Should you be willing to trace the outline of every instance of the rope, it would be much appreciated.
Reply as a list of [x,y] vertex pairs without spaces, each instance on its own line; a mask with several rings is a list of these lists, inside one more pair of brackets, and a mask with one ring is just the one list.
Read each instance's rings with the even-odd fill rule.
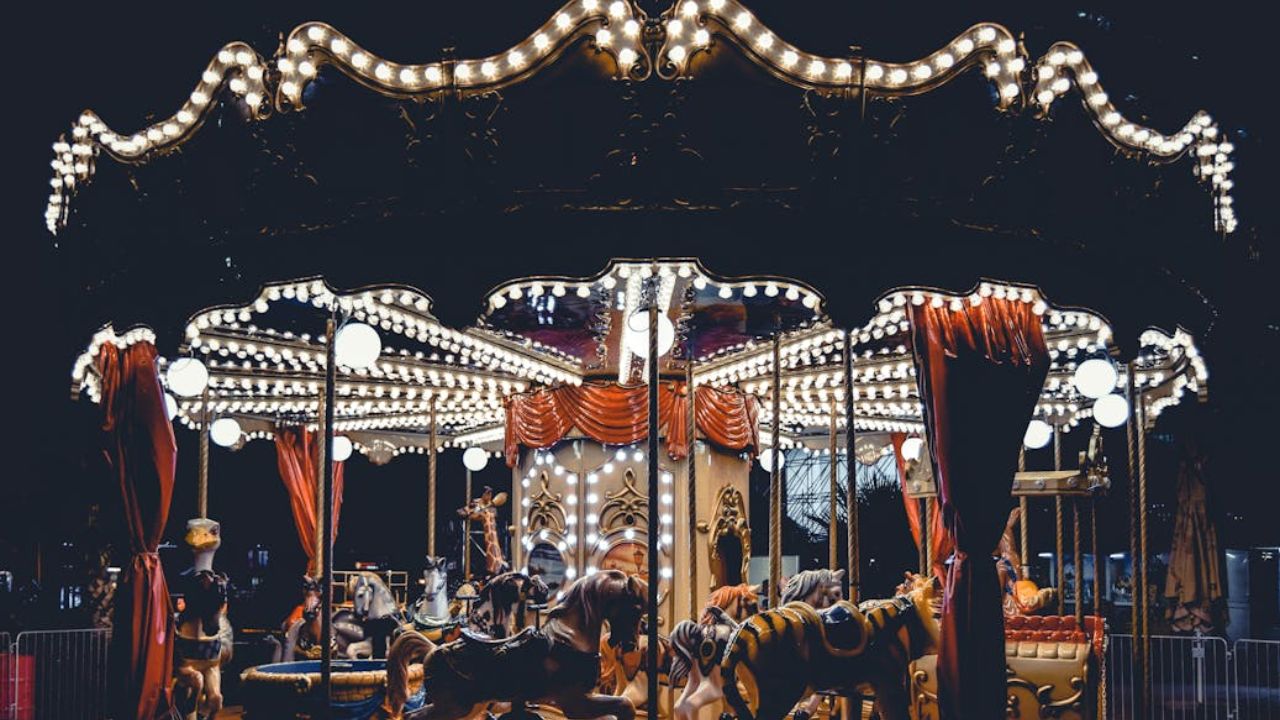
[[207,511],[208,477],[210,452],[209,423],[210,414],[209,409],[209,389],[206,384],[201,407],[202,417],[201,432],[199,446],[199,466],[197,496],[197,517],[205,520],[208,516]]
[[831,398],[829,432],[830,459],[829,468],[829,544],[828,552],[829,558],[828,567],[834,569],[838,567],[838,518],[837,514],[838,502],[838,441],[837,418],[837,402],[835,396]]
[[1140,585],[1141,610],[1140,619],[1141,623],[1143,698],[1143,708],[1149,707],[1151,691],[1150,644],[1148,594],[1147,590],[1148,572],[1148,517],[1146,457],[1146,430],[1144,426],[1145,403],[1140,392],[1137,399],[1137,410],[1135,420],[1138,424],[1137,440],[1139,484],[1138,488],[1139,518],[1139,548],[1141,556]]
[[[1138,557],[1139,547],[1138,543],[1137,476],[1136,451],[1134,427],[1134,420],[1132,416],[1126,422],[1126,428],[1128,467],[1129,514],[1131,573],[1131,630],[1134,640],[1131,650],[1131,658],[1132,666],[1137,672],[1141,673],[1141,655],[1138,640],[1140,630],[1139,617],[1139,598],[1137,586]],[[1127,381],[1127,392],[1132,414],[1134,364],[1128,366]]]
[[[1030,579],[1031,568],[1030,563],[1028,500],[1026,496],[1019,496],[1019,523],[1022,567],[1021,572],[1023,579]],[[1026,471],[1026,449],[1024,445],[1019,447],[1018,472]]]
[[860,574],[859,541],[859,527],[855,449],[856,445],[856,432],[853,369],[854,365],[851,333],[846,332],[844,336],[843,355],[844,366],[843,370],[846,425],[845,450],[846,456],[846,505],[848,537],[847,559],[849,571],[849,596],[855,604],[859,598]]
[[[1062,497],[1059,495],[1054,497],[1055,503],[1056,575],[1057,595],[1057,613],[1060,617],[1065,614],[1065,595],[1064,518]],[[1055,424],[1053,433],[1054,470],[1061,470],[1061,433]]]
[[780,335],[775,335],[773,342],[772,425],[772,440],[773,456],[770,485],[769,568],[769,582],[768,595],[770,608],[778,607],[781,576],[782,512],[781,502],[782,486],[781,472],[783,460],[780,443],[781,385]]
[[[437,434],[436,399],[433,394],[431,402],[429,418],[430,426],[429,431],[428,466],[428,489],[427,552],[429,556],[435,556],[435,537],[437,502]],[[471,498],[467,498],[468,503]]]
[[1078,498],[1072,498],[1073,524],[1073,562],[1075,569],[1075,592],[1074,613],[1078,626],[1083,628],[1084,607],[1083,588],[1083,557],[1081,551],[1081,530],[1079,502]]
[[1095,495],[1091,495],[1090,502],[1091,544],[1095,568],[1093,583],[1093,612],[1095,616],[1101,617],[1101,585],[1100,580],[1102,569],[1098,540],[1097,521],[1097,504]]
[[[687,489],[686,493],[687,511],[687,532],[688,550],[694,561],[690,565],[689,592],[689,617],[694,618],[698,617],[698,595],[697,528],[696,439],[697,429],[696,425],[695,390],[693,368],[694,364],[691,359],[687,366],[686,386],[688,395],[688,447],[686,459],[687,465]],[[692,348],[688,357],[693,358]]]

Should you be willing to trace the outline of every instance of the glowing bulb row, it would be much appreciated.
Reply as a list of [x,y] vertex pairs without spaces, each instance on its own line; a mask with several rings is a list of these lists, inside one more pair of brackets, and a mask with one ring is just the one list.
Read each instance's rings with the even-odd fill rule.
[[1194,172],[1201,181],[1210,185],[1215,196],[1215,228],[1224,233],[1232,233],[1238,225],[1230,192],[1234,185],[1229,176],[1235,165],[1229,156],[1235,147],[1222,136],[1218,127],[1207,113],[1199,112],[1181,129],[1171,134],[1165,134],[1127,119],[1121,114],[1099,81],[1098,74],[1079,47],[1070,42],[1058,42],[1051,46],[1035,67],[1034,100],[1043,113],[1048,113],[1054,102],[1067,94],[1073,85],[1079,89],[1082,103],[1106,138],[1116,146],[1157,160],[1172,161],[1191,151]]
[[54,172],[50,182],[52,189],[45,212],[46,227],[54,235],[67,223],[70,201],[79,187],[90,182],[94,173],[96,155],[101,149],[119,160],[135,162],[178,145],[202,122],[213,105],[218,91],[225,85],[246,104],[252,117],[259,120],[268,111],[264,103],[267,97],[264,60],[249,46],[241,42],[232,42],[223,47],[209,62],[195,88],[177,112],[130,135],[114,132],[91,110],[84,110],[71,130],[69,138],[65,135],[53,144],[54,158],[51,164]]

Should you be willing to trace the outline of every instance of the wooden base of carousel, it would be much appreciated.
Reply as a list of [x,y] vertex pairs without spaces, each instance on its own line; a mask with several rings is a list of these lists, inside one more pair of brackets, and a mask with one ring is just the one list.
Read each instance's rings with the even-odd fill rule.
[[[1008,698],[1008,718],[1059,718],[1065,720],[1092,720],[1103,716],[1105,692],[1099,681],[1104,676],[1105,624],[1100,617],[1086,617],[1082,628],[1072,616],[1027,616],[1006,619],[1006,663]],[[912,719],[917,720],[937,720],[940,716],[937,695],[936,656],[928,655],[912,664],[911,673]]]

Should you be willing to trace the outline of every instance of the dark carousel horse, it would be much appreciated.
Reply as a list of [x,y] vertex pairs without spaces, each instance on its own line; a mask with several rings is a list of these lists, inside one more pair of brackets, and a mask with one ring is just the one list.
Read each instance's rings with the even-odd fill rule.
[[404,633],[393,644],[387,663],[387,699],[384,708],[390,718],[400,718],[409,692],[408,669],[411,662],[423,663],[426,705],[405,715],[414,720],[455,720],[472,715],[490,702],[509,702],[518,709],[528,702],[550,702],[572,720],[612,716],[618,720],[635,720],[635,708],[627,698],[594,693],[600,669],[599,645],[604,623],[609,623],[611,644],[628,649],[635,646],[647,596],[644,582],[612,569],[584,577],[574,583],[540,629],[527,628],[510,639],[490,641],[465,632],[461,640],[438,646],[417,632]]

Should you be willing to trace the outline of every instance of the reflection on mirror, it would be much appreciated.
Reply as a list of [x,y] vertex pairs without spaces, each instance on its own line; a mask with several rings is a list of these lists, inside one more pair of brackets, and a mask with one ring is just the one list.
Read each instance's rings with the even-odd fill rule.
[[552,597],[565,587],[567,565],[561,552],[556,546],[548,542],[538,542],[530,551],[527,563],[528,572],[529,576],[540,576],[543,581],[547,585]]
[[629,541],[623,541],[612,545],[601,561],[600,566],[602,570],[616,569],[643,580],[648,580],[647,547],[639,542]]
[[712,565],[716,587],[735,586],[747,581],[742,572],[744,557],[741,539],[737,535],[731,534],[725,534],[716,539],[716,550],[720,561]]

